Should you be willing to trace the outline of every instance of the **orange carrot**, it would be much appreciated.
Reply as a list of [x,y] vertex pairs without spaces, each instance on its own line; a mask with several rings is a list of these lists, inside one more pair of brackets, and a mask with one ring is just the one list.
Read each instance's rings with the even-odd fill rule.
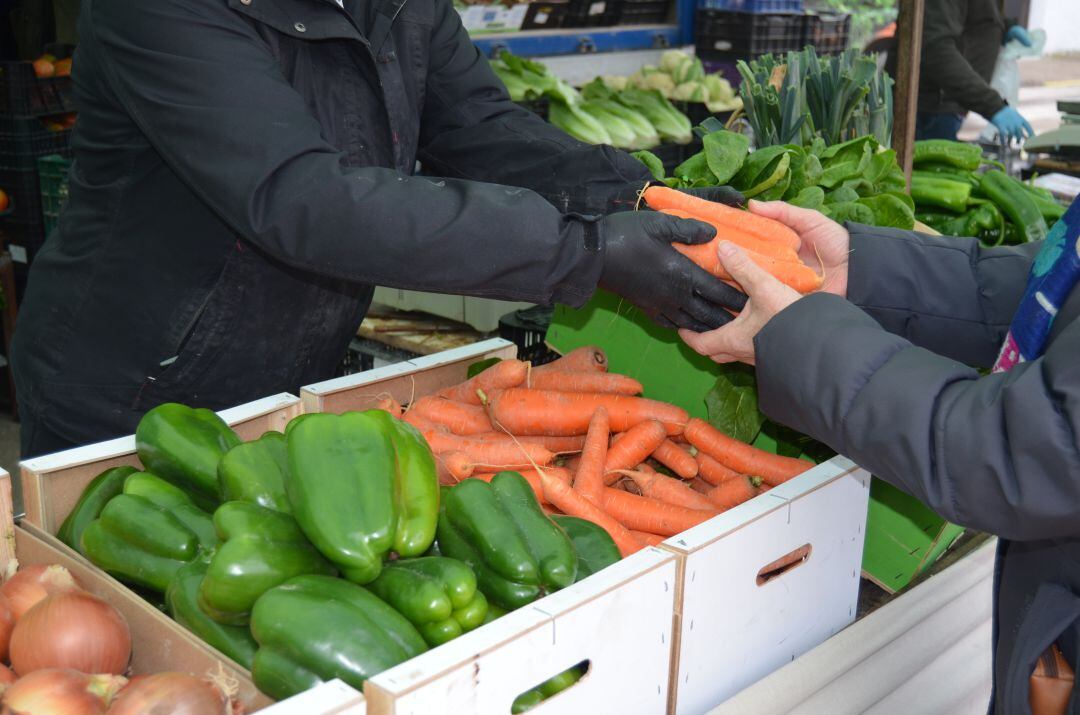
[[724,465],[703,452],[700,452],[694,457],[699,466],[699,476],[713,486],[717,486],[725,482],[738,477],[742,476],[737,472]]
[[590,423],[579,465],[575,475],[573,485],[576,490],[594,502],[598,501],[605,483],[605,461],[608,454],[609,420],[607,410],[602,406],[597,408]]
[[685,436],[696,448],[741,474],[759,476],[772,487],[783,482],[813,467],[811,463],[798,459],[776,455],[756,448],[727,436],[703,420],[693,418],[688,421],[685,430]]
[[698,474],[699,466],[693,455],[669,439],[665,439],[656,450],[652,453],[652,457],[684,479],[692,479]]
[[445,425],[452,433],[460,435],[471,435],[492,431],[492,426],[486,411],[482,406],[458,402],[440,397],[428,396],[417,399],[412,405],[410,411],[434,423]]
[[726,510],[738,505],[758,495],[762,481],[760,477],[748,477],[744,476],[737,479],[730,480],[712,489],[708,494],[708,500],[721,510]]
[[644,545],[633,536],[628,529],[598,506],[575,490],[567,483],[554,476],[547,474],[548,470],[541,470],[540,477],[547,500],[565,513],[589,520],[605,529],[616,543],[621,554],[625,557],[641,549]]
[[424,431],[424,435],[434,453],[439,454],[446,452],[461,452],[475,465],[489,465],[508,469],[514,467],[531,468],[535,465],[548,465],[554,458],[554,454],[540,445],[508,442],[485,442],[440,432]]
[[715,487],[711,484],[703,479],[700,476],[688,481],[689,486],[697,492],[705,495]]
[[391,396],[386,396],[376,402],[375,408],[389,412],[392,415],[396,417],[401,418],[403,414],[403,407]]
[[470,379],[457,385],[440,390],[435,395],[474,405],[484,404],[480,393],[487,394],[494,390],[504,389],[519,386],[525,382],[529,367],[529,363],[517,360],[502,360]]
[[604,490],[600,506],[607,513],[630,529],[668,536],[674,535],[706,521],[716,515],[719,511],[690,509],[665,503],[655,499],[635,495],[619,489],[608,487]]
[[603,470],[605,484],[613,484],[619,477],[618,470],[625,470],[640,463],[648,457],[666,438],[667,433],[663,425],[654,420],[647,420],[631,427],[615,442],[608,452]]
[[690,488],[686,483],[659,473],[649,474],[627,470],[620,472],[629,476],[641,491],[643,496],[690,509],[711,510],[716,509],[709,499]]
[[583,346],[569,352],[552,362],[532,368],[532,376],[550,371],[573,372],[595,372],[602,373],[608,371],[608,363],[606,355],[598,346]]
[[[825,278],[818,274],[810,267],[800,262],[794,262],[760,254],[750,249],[742,248],[753,262],[790,287],[802,293],[809,293],[821,287]],[[717,245],[727,237],[704,244],[689,245],[673,242],[673,247],[703,269],[721,280],[732,282],[733,278],[723,265],[717,252]]]
[[638,531],[633,531],[629,532],[640,541],[648,546],[657,546],[668,538],[661,535]]
[[645,190],[644,198],[649,207],[655,210],[679,210],[706,222],[721,225],[728,229],[734,229],[753,236],[761,241],[785,244],[797,252],[801,245],[801,240],[796,232],[780,222],[739,209],[692,196],[670,188],[659,186],[652,186]]
[[639,395],[643,390],[641,383],[634,379],[620,374],[612,373],[548,371],[530,376],[527,386],[535,389],[569,392],[604,393],[632,395]]
[[418,414],[413,413],[412,410],[407,410],[403,415],[401,419],[416,428],[422,432],[449,432],[448,428],[444,425],[438,424]]
[[669,404],[638,397],[604,394],[576,393],[523,389],[508,389],[494,394],[489,405],[493,421],[497,427],[515,434],[567,435],[586,434],[592,415],[598,406],[608,409],[611,431],[622,432],[639,423],[649,419],[655,419],[663,424],[669,435],[681,432],[689,417],[685,410]]
[[470,439],[477,439],[483,441],[512,441],[516,440],[522,443],[535,444],[543,446],[556,454],[565,454],[579,452],[583,449],[585,435],[563,436],[554,436],[534,435],[512,436],[504,432],[487,432],[469,435]]
[[[685,211],[673,209],[665,209],[661,212],[681,218],[702,221],[711,225],[716,229],[716,237],[708,243],[696,245],[703,250],[707,247],[715,255],[717,245],[719,241],[724,240],[729,241],[749,251],[765,256],[770,256],[787,262],[801,262],[797,253],[790,245],[785,243],[764,241],[751,234],[734,229],[721,223],[707,220],[693,215]],[[695,248],[687,245],[681,245],[680,251],[691,258],[691,253],[681,249],[685,248]]]
[[[550,504],[544,492],[539,472],[535,470],[509,470],[515,471],[525,478],[529,483],[541,504],[546,505]],[[549,473],[553,477],[568,484],[570,483],[571,475],[567,470],[559,468],[547,467],[544,471]],[[497,472],[482,472],[478,471],[472,474],[470,478],[475,478],[486,482],[490,482]]]
[[446,452],[434,455],[437,473],[439,477],[440,484],[451,485],[472,475],[474,468],[467,456],[460,452]]

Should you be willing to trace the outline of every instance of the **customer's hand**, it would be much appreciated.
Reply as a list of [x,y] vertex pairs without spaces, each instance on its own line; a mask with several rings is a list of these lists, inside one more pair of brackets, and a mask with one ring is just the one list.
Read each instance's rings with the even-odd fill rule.
[[1034,133],[1032,127],[1028,122],[1016,109],[1007,105],[997,112],[989,121],[997,128],[1002,137],[1008,140],[1014,139],[1021,142],[1025,136],[1031,137]]
[[1027,47],[1031,47],[1033,42],[1029,34],[1025,28],[1019,25],[1013,25],[1006,31],[1004,38],[1004,44],[1014,39]]
[[668,328],[688,328],[699,331],[715,328],[731,320],[732,316],[727,309],[738,311],[745,305],[746,296],[702,269],[674,249],[671,243],[697,244],[709,242],[715,236],[715,229],[707,224],[651,211],[635,211],[610,214],[598,223],[599,237],[605,253],[599,286],[622,296],[638,307],[656,323]]
[[787,225],[798,234],[802,242],[799,254],[802,261],[820,272],[824,271],[824,284],[819,290],[845,297],[848,283],[848,264],[850,238],[846,229],[817,211],[796,207],[781,201],[763,202],[751,200],[749,207],[751,212]]
[[730,242],[722,241],[718,248],[720,260],[733,279],[745,289],[750,299],[740,314],[728,324],[709,332],[701,333],[680,329],[679,334],[686,343],[697,352],[721,363],[737,361],[755,365],[754,338],[771,318],[800,298],[800,294],[755,264],[744,251]]

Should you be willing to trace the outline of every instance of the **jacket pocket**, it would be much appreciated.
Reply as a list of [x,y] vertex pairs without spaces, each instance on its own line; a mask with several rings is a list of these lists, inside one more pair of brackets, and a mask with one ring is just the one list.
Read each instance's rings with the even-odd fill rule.
[[[1066,655],[1075,659],[1080,638],[1080,595],[1058,584],[1044,583],[1039,588],[1018,631],[1006,676],[997,705],[997,712],[1012,713],[1027,713],[1031,711],[1029,703],[1030,679],[1041,654],[1057,641]],[[1075,687],[1068,713],[1077,713],[1080,702]]]

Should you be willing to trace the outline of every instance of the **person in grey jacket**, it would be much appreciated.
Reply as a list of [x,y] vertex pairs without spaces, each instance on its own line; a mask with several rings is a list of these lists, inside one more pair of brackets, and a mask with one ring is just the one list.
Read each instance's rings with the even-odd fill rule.
[[[829,445],[878,476],[917,497],[948,520],[999,536],[994,612],[994,713],[1028,713],[1029,679],[1039,655],[1055,641],[1075,671],[1080,649],[1080,289],[1074,289],[1057,313],[1044,355],[1002,373],[983,375],[975,368],[992,366],[1024,291],[1031,264],[1041,244],[989,249],[968,238],[933,237],[902,230],[837,224],[818,213],[779,203],[751,202],[751,210],[789,225],[801,236],[803,260],[816,264],[819,255],[827,276],[822,291],[802,297],[755,265],[731,243],[720,244],[721,261],[751,299],[733,322],[710,332],[680,331],[684,340],[698,352],[719,362],[756,363],[760,405],[765,414]],[[1080,690],[1074,690],[1069,713],[1080,712]]]

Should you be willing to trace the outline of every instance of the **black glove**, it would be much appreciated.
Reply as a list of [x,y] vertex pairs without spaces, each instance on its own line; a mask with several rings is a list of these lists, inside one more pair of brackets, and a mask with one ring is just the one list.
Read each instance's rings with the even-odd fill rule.
[[697,331],[709,330],[729,322],[733,316],[724,309],[741,310],[748,297],[702,269],[674,249],[670,243],[700,244],[710,241],[715,235],[714,228],[702,222],[680,219],[658,212],[637,211],[611,214],[586,229],[586,246],[592,239],[605,253],[599,285],[629,300],[659,325],[670,328],[687,328]]
[[729,186],[717,186],[715,187],[709,187],[689,188],[679,189],[679,191],[694,197],[723,204],[734,207],[742,207],[745,203],[745,197],[737,190]]

